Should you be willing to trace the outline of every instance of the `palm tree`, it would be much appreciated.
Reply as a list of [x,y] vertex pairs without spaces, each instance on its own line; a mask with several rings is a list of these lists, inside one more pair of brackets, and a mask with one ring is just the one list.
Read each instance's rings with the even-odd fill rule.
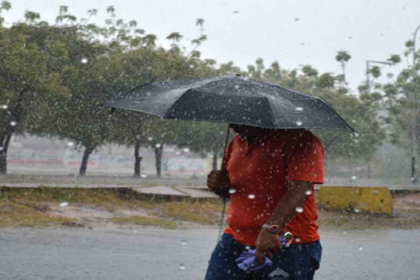
[[350,54],[346,51],[342,50],[343,51],[338,51],[336,56],[335,58],[337,61],[341,63],[342,70],[343,72],[343,81],[346,85],[345,70],[345,65],[351,58]]

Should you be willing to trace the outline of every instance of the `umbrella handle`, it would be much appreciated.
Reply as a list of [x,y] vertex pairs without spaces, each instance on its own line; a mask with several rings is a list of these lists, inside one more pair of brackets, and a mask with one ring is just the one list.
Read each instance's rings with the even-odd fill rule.
[[226,154],[228,146],[229,139],[230,125],[228,125],[226,136],[224,149],[223,158],[221,165],[221,169],[222,171],[226,171],[227,173],[226,166]]

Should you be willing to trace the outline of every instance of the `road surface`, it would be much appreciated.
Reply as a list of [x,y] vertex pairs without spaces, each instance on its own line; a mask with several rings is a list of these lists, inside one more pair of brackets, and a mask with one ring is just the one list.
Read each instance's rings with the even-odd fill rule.
[[[29,279],[33,280],[96,279],[107,280],[154,279],[158,280],[169,279],[203,279],[208,259],[216,241],[217,229],[177,230],[165,230],[149,228],[129,229],[4,229],[0,230],[0,279],[5,280]],[[368,230],[364,231],[334,231],[322,232],[322,242],[324,249],[321,267],[315,279],[420,279],[420,230],[385,230],[379,231]]]

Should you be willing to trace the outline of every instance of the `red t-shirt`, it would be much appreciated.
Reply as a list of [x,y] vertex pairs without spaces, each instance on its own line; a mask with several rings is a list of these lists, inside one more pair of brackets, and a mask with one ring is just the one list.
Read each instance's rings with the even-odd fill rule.
[[[226,155],[227,168],[231,185],[237,191],[231,195],[227,218],[227,227],[224,232],[232,235],[236,241],[245,245],[254,245],[262,226],[272,214],[276,206],[287,191],[287,182],[300,180],[319,184],[323,184],[323,149],[320,139],[307,130],[300,129],[292,130],[277,130],[261,138],[251,146],[237,134],[229,144]],[[306,197],[303,207],[303,212],[295,215],[283,230],[291,232],[295,237],[293,243],[304,243],[316,241],[320,238],[317,232],[318,226],[316,222],[318,216],[314,196],[314,185],[311,184],[311,194]]]

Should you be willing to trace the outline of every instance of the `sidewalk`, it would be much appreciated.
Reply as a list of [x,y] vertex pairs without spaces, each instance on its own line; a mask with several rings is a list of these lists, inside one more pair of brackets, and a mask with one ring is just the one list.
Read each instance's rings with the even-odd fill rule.
[[136,185],[116,184],[76,184],[62,183],[64,184],[56,183],[52,184],[46,183],[2,183],[0,180],[0,187],[19,188],[33,188],[48,187],[71,188],[92,188],[94,189],[99,188],[122,189],[131,189],[141,194],[153,196],[179,198],[188,197],[196,199],[201,199],[218,198],[218,196],[208,191],[206,186],[140,186]]
[[[8,175],[4,176],[0,176],[0,186],[15,188],[30,188],[49,187],[72,188],[103,188],[126,189],[131,189],[144,195],[179,198],[188,197],[196,199],[202,199],[217,198],[217,196],[207,190],[206,183],[204,178],[197,178],[193,179],[185,178],[152,178],[142,179],[129,176],[93,176],[77,177],[58,175],[45,175],[41,176],[25,175]],[[373,184],[369,186],[381,186],[389,187],[392,194],[400,194],[414,192],[420,192],[420,185],[413,186],[409,185],[399,185]],[[358,182],[339,182],[332,180],[326,180],[325,186],[356,186],[369,185]],[[316,185],[317,191],[321,185]]]

